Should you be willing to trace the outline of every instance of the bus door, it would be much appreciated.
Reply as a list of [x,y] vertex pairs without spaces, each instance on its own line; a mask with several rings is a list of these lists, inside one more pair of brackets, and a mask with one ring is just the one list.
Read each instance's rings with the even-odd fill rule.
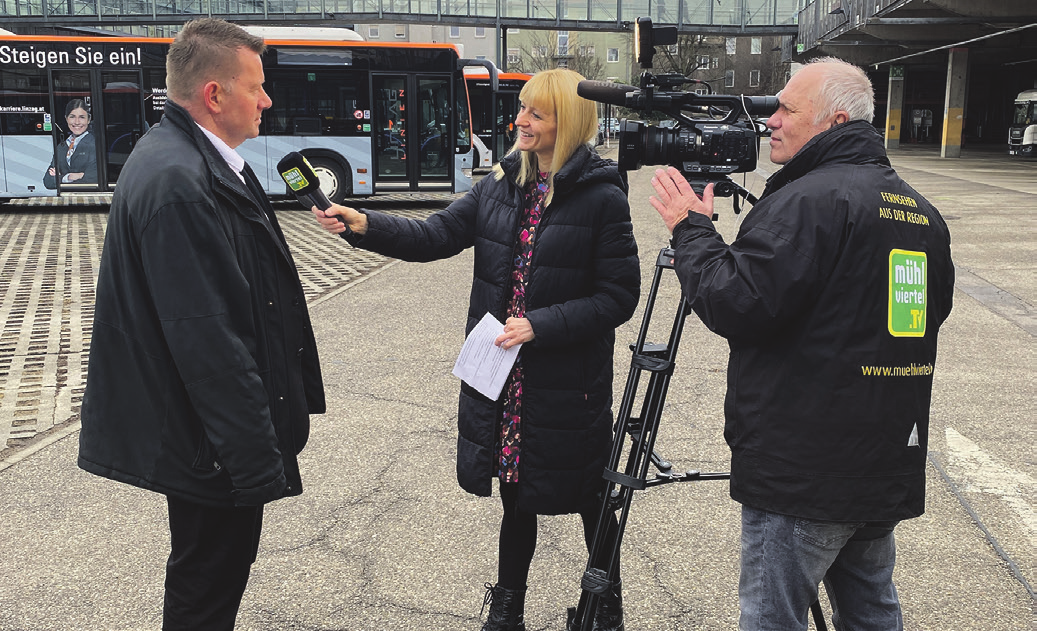
[[130,152],[145,130],[144,107],[140,71],[87,69],[56,69],[51,71],[51,106],[55,151],[54,159],[45,179],[45,186],[61,191],[106,191],[112,189]]
[[99,119],[98,102],[96,90],[96,71],[79,69],[52,69],[50,73],[50,106],[54,151],[53,158],[44,177],[44,186],[59,193],[65,191],[98,191],[103,180],[103,173],[98,158],[103,142],[103,127]]
[[140,71],[101,71],[102,98],[105,135],[104,154],[108,186],[113,188],[132,149],[147,130],[144,108],[144,98]]
[[517,91],[507,90],[509,91],[499,91],[496,97],[496,127],[494,133],[495,146],[493,148],[494,162],[499,161],[513,145],[516,138],[516,129],[514,123],[517,117],[519,101]]
[[450,189],[453,169],[451,106],[453,100],[451,92],[452,80],[451,75],[373,74],[374,100],[374,163],[377,174],[376,187],[386,190]]

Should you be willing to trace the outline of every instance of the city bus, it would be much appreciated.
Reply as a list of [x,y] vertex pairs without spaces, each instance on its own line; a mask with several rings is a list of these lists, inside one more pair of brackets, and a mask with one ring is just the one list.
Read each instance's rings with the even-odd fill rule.
[[[267,37],[264,59],[265,87],[274,104],[263,116],[260,136],[237,147],[271,196],[288,194],[275,166],[284,155],[295,150],[305,155],[321,179],[321,186],[332,201],[387,192],[435,191],[464,192],[472,187],[473,148],[469,104],[463,68],[470,63],[495,73],[483,60],[463,60],[453,44],[386,43]],[[165,60],[170,38],[33,36],[0,36],[0,201],[16,198],[111,191],[133,146],[161,117],[166,99]],[[89,123],[91,165],[55,178],[52,169],[63,161],[73,168],[68,110],[73,104]]]
[[1009,154],[1030,157],[1037,157],[1037,90],[1028,90],[1019,93],[1015,100],[1013,113],[1009,126]]
[[518,112],[519,92],[532,75],[521,73],[498,72],[498,92],[493,92],[488,69],[483,68],[470,68],[465,70],[465,75],[472,113],[473,141],[477,148],[475,168],[487,169],[497,162],[511,147],[514,141],[514,122]]

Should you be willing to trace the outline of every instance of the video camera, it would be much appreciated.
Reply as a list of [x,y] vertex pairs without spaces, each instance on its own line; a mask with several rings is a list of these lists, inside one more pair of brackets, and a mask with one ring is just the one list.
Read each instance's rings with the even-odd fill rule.
[[577,93],[587,99],[637,110],[649,116],[654,111],[662,112],[675,120],[677,126],[670,128],[649,125],[642,121],[625,119],[620,122],[619,169],[635,170],[644,165],[669,164],[679,169],[699,195],[708,183],[714,183],[714,194],[723,197],[746,191],[729,179],[730,174],[755,171],[760,137],[765,130],[753,120],[753,116],[770,116],[778,107],[777,96],[741,97],[730,95],[698,94],[670,89],[689,83],[708,84],[677,74],[652,75],[649,71],[656,46],[677,44],[677,27],[653,27],[651,18],[637,18],[634,43],[638,62],[643,69],[639,87],[600,81],[580,81]]

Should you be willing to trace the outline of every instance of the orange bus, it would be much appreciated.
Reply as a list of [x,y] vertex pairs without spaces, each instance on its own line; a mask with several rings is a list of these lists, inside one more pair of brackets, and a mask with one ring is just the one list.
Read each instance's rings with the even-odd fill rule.
[[496,163],[511,147],[514,141],[514,122],[518,112],[518,95],[522,88],[532,75],[521,73],[498,72],[498,90],[493,92],[488,69],[466,69],[465,74],[472,113],[473,141],[476,146],[475,167],[485,169]]
[[[389,43],[268,38],[264,57],[265,87],[274,105],[264,113],[260,136],[238,147],[270,195],[288,194],[275,166],[284,155],[295,150],[306,156],[321,178],[321,186],[332,201],[385,192],[432,191],[462,192],[471,189],[474,158],[469,100],[463,69],[468,63],[486,66],[485,62],[461,59],[457,47],[450,44]],[[71,193],[112,191],[122,166],[137,140],[161,118],[165,100],[165,58],[171,38],[32,36],[0,35],[0,200]],[[43,181],[48,170],[66,157],[68,127],[65,110],[71,104],[86,105],[96,167],[75,182]]]

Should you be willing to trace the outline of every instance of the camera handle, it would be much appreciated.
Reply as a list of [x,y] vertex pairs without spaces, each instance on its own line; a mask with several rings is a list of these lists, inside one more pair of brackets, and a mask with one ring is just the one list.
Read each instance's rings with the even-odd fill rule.
[[[665,271],[674,269],[675,250],[664,248],[659,253],[640,329],[635,343],[631,345],[632,354],[631,365],[615,425],[615,436],[609,462],[603,474],[605,480],[600,511],[586,569],[581,581],[582,592],[577,607],[568,609],[566,631],[592,631],[595,612],[601,599],[616,582],[611,570],[616,564],[633,498],[633,491],[671,483],[730,479],[730,472],[673,472],[671,463],[663,458],[654,450],[659,424],[685,322],[692,309],[682,292],[667,344],[653,344],[646,341],[662,276]],[[643,394],[639,416],[632,415],[642,373],[649,373],[647,388]],[[828,631],[820,604],[816,599],[811,608],[817,631]],[[620,511],[617,531],[613,541],[608,541],[609,522],[616,509]],[[623,473],[619,469],[625,450],[625,438],[629,434],[631,443]],[[649,463],[657,469],[653,478],[648,478]]]
[[[694,192],[701,197],[706,186],[710,183],[714,183],[714,197],[733,197],[733,212],[739,215],[742,209],[739,203],[739,197],[743,198],[753,206],[759,200],[745,188],[735,182],[727,174],[716,177],[696,178],[686,178]],[[715,223],[719,218],[718,213],[714,213],[711,218]]]

